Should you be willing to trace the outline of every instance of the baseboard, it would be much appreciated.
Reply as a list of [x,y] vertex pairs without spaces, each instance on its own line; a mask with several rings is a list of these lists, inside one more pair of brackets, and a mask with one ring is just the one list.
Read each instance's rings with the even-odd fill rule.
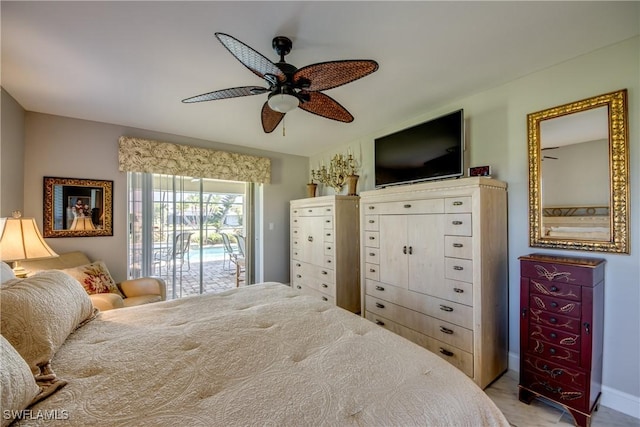
[[[614,410],[636,418],[640,419],[640,397],[629,394],[603,385],[600,404]],[[509,369],[519,373],[519,354],[515,353],[509,352],[508,359]]]

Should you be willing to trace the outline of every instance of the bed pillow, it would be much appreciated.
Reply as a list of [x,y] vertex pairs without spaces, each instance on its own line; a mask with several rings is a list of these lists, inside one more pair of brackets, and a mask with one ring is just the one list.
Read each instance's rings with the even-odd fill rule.
[[4,283],[8,280],[15,279],[15,275],[12,269],[8,264],[4,262],[0,262],[0,283]]
[[93,307],[89,297],[77,280],[62,271],[54,270],[47,270],[25,279],[15,279],[5,282],[2,286],[0,329],[3,335],[27,363],[37,381],[56,378],[50,366],[51,359],[71,332],[85,322],[93,318],[97,312]]
[[64,269],[63,271],[75,278],[82,284],[88,294],[107,293],[114,293],[124,298],[124,296],[118,288],[114,280],[110,274],[104,262],[100,261],[97,261],[92,263],[72,268]]
[[40,392],[40,390],[26,362],[3,336],[0,336],[1,365],[0,376],[2,419],[2,426],[8,426],[13,420],[15,415],[29,406],[36,398]]

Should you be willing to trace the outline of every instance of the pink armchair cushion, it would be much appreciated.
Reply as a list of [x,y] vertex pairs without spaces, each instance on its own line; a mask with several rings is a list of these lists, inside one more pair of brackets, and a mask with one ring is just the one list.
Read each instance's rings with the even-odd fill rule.
[[89,295],[103,293],[113,293],[121,297],[125,297],[120,291],[114,280],[110,274],[104,262],[100,261],[97,261],[92,263],[62,270],[63,271],[75,278],[81,283]]

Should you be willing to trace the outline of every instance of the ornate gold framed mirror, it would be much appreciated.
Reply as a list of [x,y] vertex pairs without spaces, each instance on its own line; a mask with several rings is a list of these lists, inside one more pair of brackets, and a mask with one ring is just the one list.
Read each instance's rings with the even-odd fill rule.
[[528,114],[529,194],[529,221],[530,247],[621,253],[629,254],[629,199],[627,90],[625,89]]
[[67,178],[44,177],[44,196],[43,229],[44,237],[76,237],[113,236],[112,211],[112,200],[113,181]]

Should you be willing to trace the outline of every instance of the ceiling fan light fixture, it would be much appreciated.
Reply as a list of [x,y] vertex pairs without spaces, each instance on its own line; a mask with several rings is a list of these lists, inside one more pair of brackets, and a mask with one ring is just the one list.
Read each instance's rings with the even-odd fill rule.
[[285,93],[277,93],[269,97],[268,102],[269,107],[273,110],[282,113],[286,113],[298,107],[299,103],[299,100],[296,96]]

